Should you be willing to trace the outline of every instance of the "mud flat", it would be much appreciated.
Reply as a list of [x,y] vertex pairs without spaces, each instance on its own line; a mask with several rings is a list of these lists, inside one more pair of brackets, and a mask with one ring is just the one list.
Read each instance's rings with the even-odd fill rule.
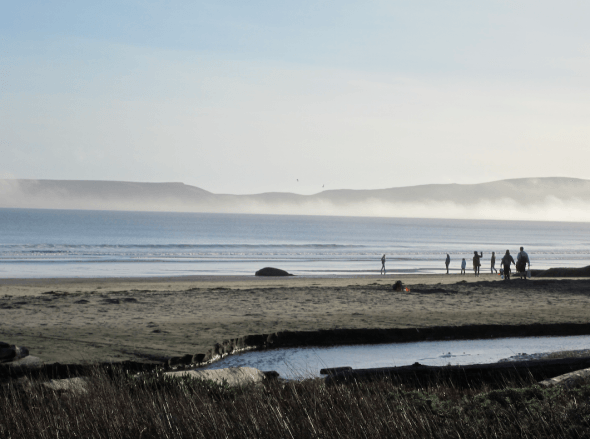
[[[503,282],[495,275],[484,274],[480,277],[455,275],[375,276],[328,278],[258,278],[253,276],[115,279],[5,279],[0,281],[0,340],[28,348],[32,354],[46,362],[77,363],[115,361],[162,361],[168,357],[203,355],[214,349],[229,349],[250,335],[257,338],[240,342],[243,346],[298,344],[309,338],[311,344],[363,343],[424,339],[468,338],[533,335],[578,335],[590,333],[590,280],[581,278],[534,278],[528,281]],[[401,279],[409,291],[392,291],[392,284]]]

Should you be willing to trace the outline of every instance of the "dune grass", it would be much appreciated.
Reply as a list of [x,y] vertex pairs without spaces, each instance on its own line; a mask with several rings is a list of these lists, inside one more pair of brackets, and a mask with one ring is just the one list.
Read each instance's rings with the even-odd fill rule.
[[387,378],[371,382],[355,382],[328,386],[320,379],[284,382],[271,380],[266,384],[234,388],[212,382],[185,378],[171,379],[159,374],[148,374],[138,378],[119,370],[107,371],[98,368],[86,379],[83,391],[51,390],[37,383],[3,386],[0,392],[0,438],[267,438],[368,438],[389,437],[412,438],[590,438],[590,385],[583,385],[573,389],[542,388],[530,383],[508,383],[498,388],[483,387],[457,388],[451,383],[439,384],[424,388],[412,388],[398,385]]

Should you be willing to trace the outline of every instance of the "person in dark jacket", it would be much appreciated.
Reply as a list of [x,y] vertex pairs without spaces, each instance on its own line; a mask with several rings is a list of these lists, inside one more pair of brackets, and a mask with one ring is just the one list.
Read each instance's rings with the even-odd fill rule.
[[509,250],[506,250],[506,252],[504,256],[501,261],[502,267],[503,267],[504,279],[505,281],[510,280],[510,268],[511,264],[512,264],[516,265],[514,260],[512,256],[510,254]]
[[474,273],[475,271],[475,276],[479,276],[481,263],[480,259],[483,257],[483,253],[481,251],[479,255],[478,255],[477,251],[474,251],[473,263]]
[[449,274],[449,266],[451,259],[449,254],[448,253],[445,261],[445,262],[447,273],[445,274]]
[[521,279],[527,280],[527,263],[530,270],[530,260],[527,252],[525,252],[523,247],[520,247],[520,251],[517,256],[516,265],[516,271],[518,272]]

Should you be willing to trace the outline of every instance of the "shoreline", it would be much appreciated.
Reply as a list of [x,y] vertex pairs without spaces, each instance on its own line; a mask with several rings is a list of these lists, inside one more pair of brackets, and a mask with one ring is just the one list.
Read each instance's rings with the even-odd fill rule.
[[0,279],[0,296],[7,294],[16,295],[40,294],[44,290],[57,288],[61,292],[68,292],[92,290],[98,288],[116,288],[120,290],[130,288],[169,291],[173,286],[175,290],[186,288],[212,288],[219,287],[237,289],[286,287],[308,287],[312,286],[333,287],[342,287],[351,285],[364,286],[377,282],[379,284],[392,284],[401,279],[404,285],[421,284],[431,285],[435,284],[448,285],[463,281],[470,283],[485,281],[500,281],[500,276],[483,273],[480,277],[456,274],[404,274],[402,275],[359,275],[325,276],[298,276],[268,277],[249,275],[202,275],[159,277],[128,277],[72,278],[10,278]]
[[[353,275],[268,276],[242,275],[199,275],[165,276],[109,277],[88,277],[22,278],[0,278],[0,296],[6,293],[9,288],[14,295],[13,287],[29,288],[33,291],[55,287],[66,290],[77,287],[82,287],[96,285],[102,287],[148,286],[158,289],[164,286],[173,286],[182,288],[188,285],[196,284],[200,288],[207,288],[223,286],[227,288],[244,289],[259,287],[286,287],[299,286],[303,287],[318,284],[327,287],[349,286],[353,282],[359,286],[365,286],[375,282],[382,284],[394,283],[399,279],[406,285],[418,284],[431,285],[451,285],[456,283],[501,282],[500,276],[496,274],[483,273],[478,277],[471,275],[421,273],[423,274]],[[583,277],[551,277],[557,280],[583,280],[589,278]],[[510,282],[520,281],[516,275]],[[541,278],[530,280],[535,282]]]

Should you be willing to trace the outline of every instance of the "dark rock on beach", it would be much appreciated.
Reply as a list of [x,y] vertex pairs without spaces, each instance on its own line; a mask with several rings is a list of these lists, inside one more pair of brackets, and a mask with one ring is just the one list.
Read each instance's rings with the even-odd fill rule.
[[188,354],[180,357],[173,357],[169,359],[168,364],[170,366],[184,365],[191,364],[193,357],[193,355]]
[[258,271],[254,274],[257,276],[293,276],[293,275],[283,270],[271,267],[266,267]]
[[28,356],[29,352],[27,348],[9,344],[4,342],[0,342],[0,363],[6,362],[10,362],[12,361],[21,359]]
[[16,354],[14,350],[15,349],[7,348],[0,348],[0,362],[4,362],[11,361],[15,358]]
[[194,354],[191,361],[192,364],[197,364],[202,363],[205,357],[205,354],[199,353],[195,354]]

